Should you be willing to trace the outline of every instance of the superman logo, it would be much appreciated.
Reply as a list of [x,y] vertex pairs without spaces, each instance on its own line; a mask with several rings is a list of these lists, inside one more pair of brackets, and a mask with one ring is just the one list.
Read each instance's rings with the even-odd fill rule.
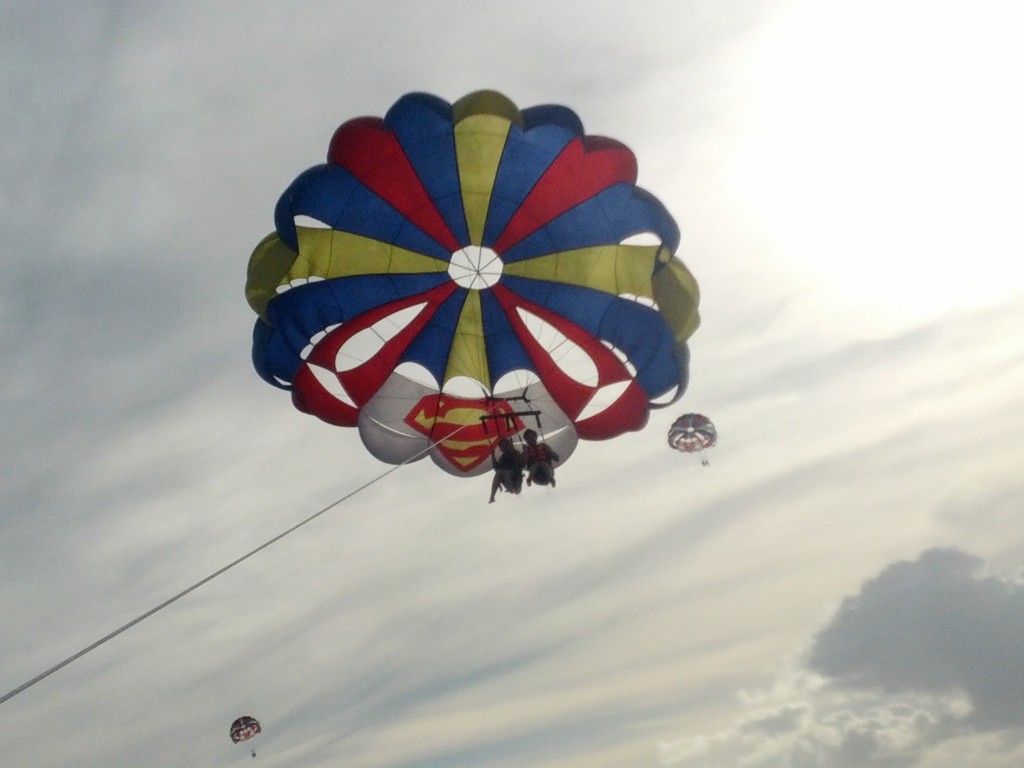
[[525,427],[514,408],[506,401],[489,401],[481,399],[466,399],[443,394],[435,394],[424,397],[410,410],[405,419],[405,423],[418,432],[428,437],[448,462],[461,471],[469,472],[488,459],[494,445],[499,438],[516,434]]

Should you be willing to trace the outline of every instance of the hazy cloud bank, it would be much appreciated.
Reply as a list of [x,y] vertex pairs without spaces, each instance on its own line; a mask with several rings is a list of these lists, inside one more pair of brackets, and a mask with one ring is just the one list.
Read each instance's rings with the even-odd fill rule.
[[816,634],[801,664],[781,675],[771,691],[741,694],[747,712],[731,726],[714,734],[690,737],[662,745],[663,765],[708,768],[727,765],[748,768],[890,768],[922,764],[925,757],[933,768],[964,764],[1019,765],[1024,739],[1024,700],[1019,683],[1024,677],[1024,588],[1018,580],[984,574],[982,560],[959,549],[926,550],[917,560],[895,562],[864,583],[858,594],[846,598],[828,624]]

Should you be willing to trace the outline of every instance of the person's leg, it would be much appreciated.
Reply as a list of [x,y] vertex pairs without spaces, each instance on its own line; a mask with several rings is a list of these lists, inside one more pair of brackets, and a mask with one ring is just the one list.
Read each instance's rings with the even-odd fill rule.
[[535,483],[541,485],[548,485],[553,483],[553,472],[549,464],[541,462],[534,466],[533,478]]

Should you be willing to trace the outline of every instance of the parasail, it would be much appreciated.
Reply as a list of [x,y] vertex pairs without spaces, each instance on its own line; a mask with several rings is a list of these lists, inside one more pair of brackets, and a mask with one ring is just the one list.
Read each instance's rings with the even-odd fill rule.
[[688,380],[688,339],[699,323],[697,282],[675,254],[680,234],[670,214],[653,195],[636,186],[637,163],[630,149],[611,139],[586,135],[578,116],[565,106],[551,105],[521,109],[496,91],[476,91],[451,104],[423,92],[404,95],[383,116],[355,118],[336,129],[324,163],[304,171],[282,194],[275,210],[275,230],[256,246],[249,263],[246,296],[257,318],[253,335],[253,362],[262,379],[291,392],[294,407],[337,426],[355,427],[372,456],[397,465],[428,453],[436,464],[456,476],[471,476],[490,470],[490,451],[497,441],[536,427],[564,462],[582,439],[607,439],[645,426],[650,409],[677,401]]
[[[261,726],[256,718],[249,716],[241,716],[231,723],[229,734],[233,743],[239,743],[247,741],[252,738],[261,733]],[[252,757],[256,756],[254,747],[251,752]]]
[[708,461],[701,453],[705,449],[715,446],[717,439],[717,432],[715,426],[707,417],[700,414],[690,413],[681,416],[673,422],[669,429],[668,436],[668,442],[671,447],[677,450],[689,453],[700,453],[702,464],[707,465]]

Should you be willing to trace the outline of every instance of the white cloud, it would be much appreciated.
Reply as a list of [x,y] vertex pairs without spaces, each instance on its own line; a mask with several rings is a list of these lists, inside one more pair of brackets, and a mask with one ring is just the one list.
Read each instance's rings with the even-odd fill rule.
[[983,731],[1024,725],[1024,701],[1019,684],[1024,678],[1024,591],[1015,583],[998,578],[976,576],[983,561],[958,550],[938,549],[925,552],[917,561],[896,563],[865,584],[856,597],[846,599],[830,624],[817,635],[807,662],[810,668],[845,685],[891,692],[908,691],[944,694],[960,692],[969,698],[973,710],[968,724]]
[[1024,726],[1019,683],[1022,678],[1024,594],[1016,580],[979,575],[983,561],[954,548],[925,551],[917,560],[894,563],[865,583],[857,595],[846,599],[833,618],[814,638],[802,665],[781,673],[772,689],[742,694],[745,714],[730,726],[714,733],[665,742],[661,749],[662,764],[679,768],[715,768],[734,765],[752,768],[892,768],[924,764],[938,768],[963,764],[1012,765],[1023,756]]

